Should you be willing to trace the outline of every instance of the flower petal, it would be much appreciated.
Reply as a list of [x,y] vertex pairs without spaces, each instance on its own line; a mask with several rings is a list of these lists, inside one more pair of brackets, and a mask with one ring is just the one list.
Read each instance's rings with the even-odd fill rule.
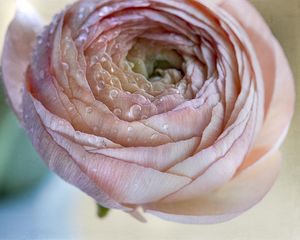
[[[24,116],[24,123],[27,130],[33,141],[33,144],[36,148],[41,156],[46,162],[50,169],[54,171],[61,177],[66,181],[76,186],[89,195],[104,206],[110,208],[114,208],[129,211],[130,208],[123,206],[114,200],[103,191],[96,186],[95,182],[91,179],[89,175],[84,172],[81,168],[73,159],[67,151],[60,146],[55,142],[50,134],[46,131],[45,127],[42,123],[39,116],[36,111],[33,103],[32,98],[26,90],[24,93],[24,111],[28,114],[26,118]],[[27,113],[31,113],[30,115]]]
[[[281,158],[280,153],[276,152],[271,155],[266,156],[258,162],[249,168],[217,190],[204,196],[187,201],[167,203],[162,203],[158,202],[144,206],[145,211],[167,220],[183,223],[200,224],[209,224],[223,222],[231,219],[239,215],[246,210],[250,208],[262,199],[272,186],[280,170],[281,164]],[[267,169],[268,174],[265,173]]]
[[265,108],[266,116],[264,124],[260,133],[257,137],[254,148],[253,156],[249,155],[242,167],[243,168],[250,165],[269,151],[277,149],[283,141],[287,133],[293,114],[295,105],[295,88],[292,73],[285,55],[281,47],[275,38],[264,20],[254,7],[247,1],[243,0],[226,0],[221,5],[222,8],[237,19],[247,32],[256,52],[263,73],[265,89]]
[[4,84],[11,104],[19,119],[22,120],[22,92],[25,79],[25,74],[30,61],[33,48],[38,33],[42,27],[42,21],[38,15],[31,6],[25,0],[17,3],[17,9],[15,17],[9,26],[7,32],[4,44],[2,59],[2,68]]

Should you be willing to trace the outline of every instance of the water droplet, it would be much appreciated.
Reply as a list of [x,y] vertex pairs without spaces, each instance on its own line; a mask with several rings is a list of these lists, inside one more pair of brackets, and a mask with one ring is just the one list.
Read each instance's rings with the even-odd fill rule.
[[77,42],[80,44],[82,44],[87,40],[88,36],[86,33],[82,33],[82,35],[81,33],[77,39]]
[[80,20],[84,18],[84,14],[83,13],[79,13],[78,17]]
[[111,81],[111,85],[118,86],[119,80],[117,77],[112,77]]
[[111,73],[114,73],[115,71],[113,67],[111,67],[110,70]]
[[113,109],[115,110],[113,111],[116,116],[121,116],[122,114],[122,110],[118,108],[115,108],[117,109]]
[[97,86],[96,89],[98,92],[104,89],[105,87],[105,82],[104,81],[100,81]]
[[164,130],[166,130],[170,127],[166,124],[164,124],[163,127]]
[[131,126],[128,127],[128,132],[132,132],[133,131],[133,127]]
[[63,69],[66,71],[70,70],[68,69],[70,68],[68,63],[63,62],[62,65]]
[[107,61],[106,57],[103,56],[100,61],[103,63],[105,63]]
[[113,98],[111,99],[117,98],[119,93],[118,92],[117,90],[111,90],[110,93],[110,98]]
[[105,140],[102,141],[102,146],[105,147],[107,147],[107,142],[106,144]]
[[136,104],[137,105],[133,105],[130,109],[131,116],[132,114],[134,117],[138,116],[141,112],[142,111],[142,107],[141,106]]
[[73,111],[75,108],[71,106],[71,107],[68,108],[68,111]]
[[38,45],[41,45],[43,43],[43,39],[41,38],[39,38],[38,41]]
[[93,108],[91,107],[87,107],[86,110],[87,113],[90,114],[93,112]]

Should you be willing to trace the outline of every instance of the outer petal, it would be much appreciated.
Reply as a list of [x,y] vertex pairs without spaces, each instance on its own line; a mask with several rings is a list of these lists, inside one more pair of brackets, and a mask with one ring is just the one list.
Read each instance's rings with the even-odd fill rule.
[[269,28],[261,16],[254,7],[245,0],[225,0],[221,5],[221,7],[236,18],[245,29],[249,36],[255,49],[263,73],[265,89],[265,104],[266,118],[262,130],[258,136],[256,142],[253,152],[249,156],[241,168],[244,168],[257,160],[269,151],[277,149],[283,141],[286,135],[294,112],[295,94],[295,88],[292,74],[286,57],[281,47],[278,42],[274,37]]
[[[259,202],[272,186],[279,172],[281,165],[281,159],[280,154],[277,152],[266,157],[243,172],[235,178],[216,191],[201,197],[187,201],[168,203],[155,203],[145,206],[146,211],[164,219],[182,223],[203,224],[209,224],[221,222],[232,219]],[[267,169],[268,174],[265,173]]]
[[[57,144],[55,142],[51,136],[46,130],[34,108],[31,96],[25,90],[24,97],[24,110],[27,114],[24,116],[24,120],[25,126],[28,131],[30,135],[34,145],[43,159],[47,161],[47,165],[53,170],[55,169],[56,173],[65,180],[70,183],[76,186],[89,195],[104,206],[111,208],[115,208],[125,210],[131,210],[126,207],[122,206],[118,203],[110,198],[106,193],[100,190],[87,174],[85,174],[68,153],[68,152]],[[31,113],[30,115],[27,113]]]
[[[150,168],[145,168],[138,165],[125,162],[99,154],[90,154],[80,145],[70,140],[46,127],[43,121],[47,122],[49,117],[47,113],[42,115],[40,109],[41,106],[33,103],[33,100],[26,90],[24,104],[26,112],[25,116],[25,126],[29,131],[36,147],[51,169],[67,181],[78,187],[90,195],[100,203],[105,206],[109,204],[114,204],[117,206],[108,206],[111,208],[120,208],[120,206],[110,198],[111,197],[121,203],[136,204],[141,204],[159,200],[169,194],[180,189],[192,181],[189,178],[160,172]],[[61,125],[65,124],[65,120],[61,119]]]
[[26,3],[26,1],[18,2],[18,8],[14,19],[8,28],[4,44],[2,59],[2,65],[3,77],[8,96],[12,106],[19,118],[22,119],[22,91],[25,80],[25,73],[29,64],[34,44],[37,34],[41,29],[42,25],[42,21],[30,5]]

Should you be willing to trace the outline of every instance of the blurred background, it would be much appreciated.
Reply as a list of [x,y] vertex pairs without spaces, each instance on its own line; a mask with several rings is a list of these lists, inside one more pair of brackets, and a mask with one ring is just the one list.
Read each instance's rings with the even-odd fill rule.
[[[178,239],[193,240],[205,239],[216,240],[294,240],[300,239],[300,139],[300,99],[297,100],[296,111],[292,127],[282,149],[284,160],[282,172],[277,182],[271,191],[261,203],[238,218],[226,223],[207,226],[193,226],[170,223],[147,215],[148,224],[141,224],[120,211],[112,211],[106,219],[98,219],[96,215],[96,206],[93,200],[86,196],[78,190],[64,182],[48,171],[32,147],[24,131],[19,125],[14,115],[8,107],[4,93],[2,83],[0,83],[0,239],[131,239],[159,239],[174,240]],[[267,21],[275,35],[281,43],[287,55],[294,73],[297,89],[297,95],[300,96],[300,33],[299,29],[300,17],[300,0],[251,0]],[[65,0],[29,0],[44,17],[49,21],[52,15],[62,9],[66,3],[73,2]],[[0,0],[0,55],[7,25],[14,15],[15,1]]]

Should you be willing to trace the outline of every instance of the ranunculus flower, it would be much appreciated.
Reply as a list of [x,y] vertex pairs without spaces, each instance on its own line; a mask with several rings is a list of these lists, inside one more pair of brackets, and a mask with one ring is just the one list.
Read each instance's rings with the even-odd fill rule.
[[261,200],[271,187],[280,169],[281,158],[278,149],[287,133],[294,109],[294,88],[292,75],[283,51],[260,15],[246,0],[237,0],[86,0],[74,3],[54,18],[51,24],[41,31],[38,18],[20,11],[8,29],[2,61],[4,81],[12,106],[29,134],[36,148],[49,167],[64,179],[88,194],[104,207],[119,209],[136,214],[135,209],[139,208],[165,219],[185,223],[214,223],[228,220],[240,214]]

